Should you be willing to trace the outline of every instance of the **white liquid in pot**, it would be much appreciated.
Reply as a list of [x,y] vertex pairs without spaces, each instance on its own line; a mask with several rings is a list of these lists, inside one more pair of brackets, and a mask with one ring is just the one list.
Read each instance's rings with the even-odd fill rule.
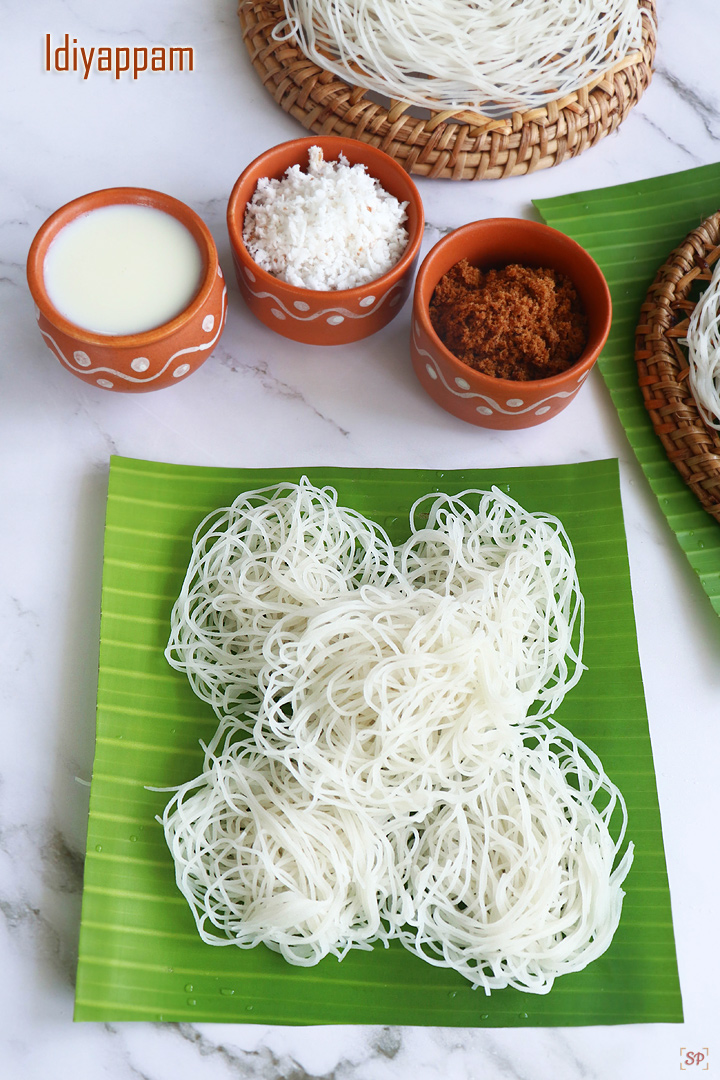
[[65,226],[50,244],[43,266],[44,284],[51,302],[66,319],[87,330],[101,334],[120,335],[141,333],[170,321],[184,310],[196,294],[202,280],[203,262],[199,246],[187,228],[173,216],[153,207],[131,204],[116,204],[90,211]]

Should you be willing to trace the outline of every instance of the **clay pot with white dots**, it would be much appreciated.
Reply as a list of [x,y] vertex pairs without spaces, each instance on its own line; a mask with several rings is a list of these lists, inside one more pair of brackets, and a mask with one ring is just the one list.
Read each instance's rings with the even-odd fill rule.
[[[506,430],[532,427],[554,417],[572,402],[589,375],[608,337],[612,319],[611,297],[604,275],[587,251],[565,234],[538,222],[512,218],[495,218],[471,222],[444,236],[425,257],[415,282],[410,347],[413,368],[423,388],[438,405],[458,418],[481,427]],[[493,377],[469,366],[451,352],[436,333],[430,317],[430,302],[439,280],[462,259],[484,270],[499,269],[513,264],[554,269],[570,279],[580,298],[589,324],[586,345],[576,362],[558,375],[524,381]]]
[[[109,188],[79,197],[56,211],[43,224],[31,244],[27,266],[28,283],[35,303],[38,328],[47,347],[67,371],[89,384],[104,390],[129,393],[145,392],[177,385],[198,369],[211,354],[224,328],[227,310],[227,289],[212,236],[202,219],[187,205],[168,195],[146,188]],[[128,243],[129,236],[139,238],[139,242]]]
[[[312,136],[280,144],[263,153],[246,167],[235,184],[228,203],[227,224],[239,289],[248,309],[267,327],[285,337],[301,343],[325,346],[340,345],[362,340],[383,328],[398,314],[410,294],[424,230],[423,205],[416,185],[400,164],[383,151],[361,141],[332,136]],[[326,162],[339,160],[341,153],[350,166],[362,164],[384,190],[402,203],[406,203],[408,243],[400,259],[390,270],[374,280],[354,288],[330,290],[315,290],[291,284],[267,272],[252,257],[243,240],[245,212],[262,178],[281,180],[291,165],[307,169],[309,150],[319,146]]]

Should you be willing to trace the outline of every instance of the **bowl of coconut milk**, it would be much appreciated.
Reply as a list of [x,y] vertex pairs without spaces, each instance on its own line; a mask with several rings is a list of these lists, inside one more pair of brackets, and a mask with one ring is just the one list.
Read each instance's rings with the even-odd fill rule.
[[214,241],[205,223],[190,207],[171,196],[148,189],[123,187],[107,189],[84,195],[60,208],[43,224],[31,244],[27,267],[28,284],[36,305],[37,323],[46,345],[65,368],[84,381],[102,389],[123,392],[143,392],[167,387],[183,381],[209,357],[223,330],[227,309],[227,292]]

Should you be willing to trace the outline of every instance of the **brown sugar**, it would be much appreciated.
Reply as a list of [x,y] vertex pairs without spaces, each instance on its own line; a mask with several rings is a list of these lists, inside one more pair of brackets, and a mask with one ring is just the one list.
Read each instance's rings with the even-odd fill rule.
[[432,325],[444,345],[460,360],[472,368],[494,377],[522,381],[544,378],[563,372],[578,360],[587,342],[587,321],[577,290],[566,276],[554,270],[512,264],[500,270],[483,271],[462,259],[442,277],[436,286],[429,308]]

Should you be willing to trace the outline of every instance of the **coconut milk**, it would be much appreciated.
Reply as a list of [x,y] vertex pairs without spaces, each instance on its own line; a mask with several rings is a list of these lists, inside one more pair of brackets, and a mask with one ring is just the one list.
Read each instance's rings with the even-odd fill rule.
[[132,204],[116,204],[89,211],[63,228],[50,244],[43,266],[44,284],[51,302],[67,320],[97,334],[122,335],[141,333],[167,323],[184,310],[198,290],[202,279],[203,263],[200,248],[189,230],[175,217],[154,207]]

